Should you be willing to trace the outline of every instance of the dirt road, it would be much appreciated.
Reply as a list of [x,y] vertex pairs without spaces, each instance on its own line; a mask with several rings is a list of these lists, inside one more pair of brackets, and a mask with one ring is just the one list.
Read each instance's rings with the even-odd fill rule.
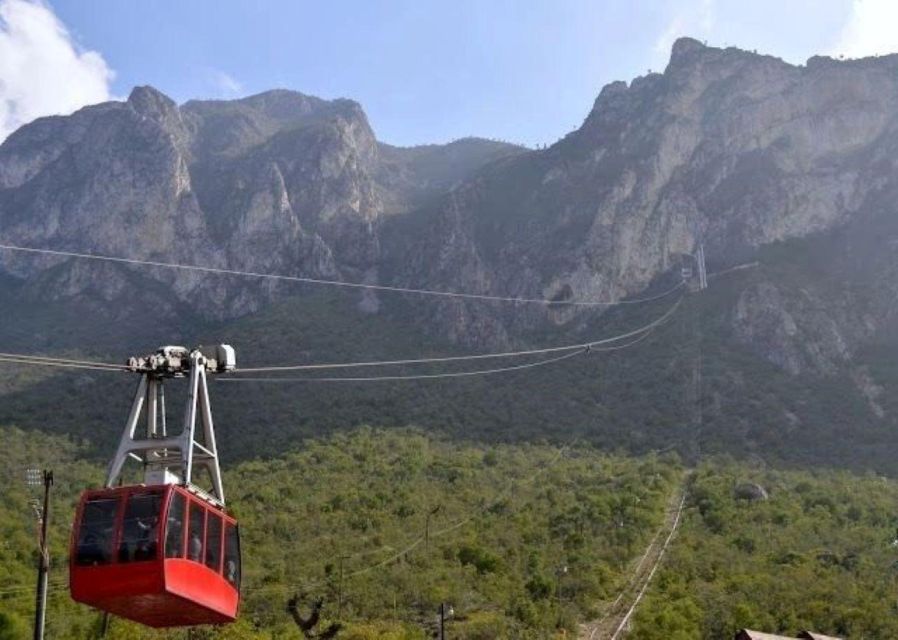
[[606,607],[601,617],[593,621],[581,624],[578,639],[583,640],[617,640],[625,635],[631,618],[648,587],[680,523],[686,497],[686,481],[672,494],[667,506],[664,522],[655,534],[645,551],[631,571],[628,581],[615,600]]

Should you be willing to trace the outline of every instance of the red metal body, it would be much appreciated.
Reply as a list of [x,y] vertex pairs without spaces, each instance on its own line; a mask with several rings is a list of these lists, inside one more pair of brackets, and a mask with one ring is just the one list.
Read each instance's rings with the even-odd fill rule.
[[153,627],[227,623],[235,620],[239,603],[239,544],[236,520],[184,487],[171,485],[155,486],[140,485],[84,492],[76,514],[70,548],[70,588],[73,599],[101,610]]

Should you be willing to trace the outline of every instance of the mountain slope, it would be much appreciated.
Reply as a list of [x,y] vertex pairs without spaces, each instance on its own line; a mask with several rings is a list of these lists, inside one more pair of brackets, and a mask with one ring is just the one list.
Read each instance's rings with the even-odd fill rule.
[[[127,102],[91,106],[70,117],[42,119],[17,131],[0,148],[0,239],[7,242],[213,266],[507,296],[611,300],[658,293],[676,284],[698,243],[704,244],[712,277],[708,291],[688,294],[673,321],[630,350],[585,356],[553,367],[488,378],[409,383],[243,385],[221,396],[223,437],[235,457],[276,451],[310,432],[364,424],[419,425],[492,440],[580,434],[599,445],[644,450],[674,447],[691,457],[725,451],[775,460],[895,469],[898,374],[889,360],[896,353],[898,140],[898,56],[844,62],[815,57],[802,67],[735,49],[714,49],[685,38],[676,43],[666,72],[606,86],[580,128],[548,149],[531,151],[480,139],[400,150],[377,141],[359,104],[276,91],[237,101],[175,104],[151,88],[137,88]],[[111,360],[167,342],[234,342],[241,362],[257,364],[375,359],[581,342],[632,329],[662,314],[676,299],[602,309],[339,292],[232,277],[0,252],[0,293],[11,317],[0,326],[0,343],[6,350],[87,353]],[[23,426],[76,432],[106,446],[117,430],[118,409],[107,404],[111,388],[127,395],[125,382],[101,382],[98,375],[6,377],[0,419]]]
[[[8,242],[191,264],[338,278],[360,278],[375,265],[379,255],[378,226],[383,215],[402,211],[444,190],[490,160],[520,151],[511,145],[473,139],[425,149],[397,149],[378,144],[359,104],[348,100],[325,101],[293,92],[275,91],[235,101],[188,102],[181,107],[151,87],[137,87],[125,103],[113,102],[86,108],[69,117],[43,118],[15,132],[0,148],[0,234]],[[254,310],[272,294],[271,288],[244,285],[239,281],[201,281],[189,273],[109,268],[101,275],[86,276],[81,265],[65,265],[42,289],[47,296],[76,296],[96,287],[109,299],[120,298],[129,271],[169,288],[178,301],[196,305],[206,317],[231,317]],[[3,255],[2,266],[7,273],[30,280],[51,270],[61,261]]]
[[[448,289],[499,292],[530,297],[614,299],[643,290],[655,277],[685,262],[701,241],[713,271],[753,260],[758,248],[770,243],[809,236],[846,225],[865,224],[873,215],[894,215],[894,195],[898,186],[898,56],[843,62],[814,57],[804,68],[736,49],[714,49],[687,38],[676,42],[666,72],[605,86],[582,127],[548,149],[520,155],[492,165],[446,197],[422,220],[408,221],[419,241],[410,258],[396,262],[401,281],[420,285],[437,282]],[[495,315],[493,308],[469,305],[456,310],[466,323],[476,325]],[[400,221],[395,232],[397,245],[410,235]]]

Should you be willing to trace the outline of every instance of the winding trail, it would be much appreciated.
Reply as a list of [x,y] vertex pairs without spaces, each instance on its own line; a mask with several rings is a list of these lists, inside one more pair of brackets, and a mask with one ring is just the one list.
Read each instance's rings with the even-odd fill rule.
[[578,636],[579,640],[617,640],[625,635],[631,618],[647,589],[665,553],[679,526],[686,499],[686,484],[689,476],[685,476],[683,482],[672,494],[668,502],[664,520],[630,574],[629,579],[614,601],[606,607],[601,617],[595,620],[581,624]]

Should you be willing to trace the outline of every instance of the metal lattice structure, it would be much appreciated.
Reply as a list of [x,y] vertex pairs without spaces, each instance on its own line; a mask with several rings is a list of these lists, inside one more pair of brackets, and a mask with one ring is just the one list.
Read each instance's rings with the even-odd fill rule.
[[[220,507],[225,504],[206,374],[232,371],[235,367],[234,349],[227,345],[219,345],[211,348],[201,347],[190,351],[183,347],[163,347],[149,356],[128,359],[128,368],[140,376],[130,413],[106,478],[106,488],[116,487],[128,459],[138,461],[144,467],[144,481],[146,485],[182,484]],[[165,410],[164,379],[187,378],[188,390],[181,433],[168,435]],[[200,471],[208,472],[212,487],[208,492],[193,482]],[[142,417],[145,429],[139,429]]]

